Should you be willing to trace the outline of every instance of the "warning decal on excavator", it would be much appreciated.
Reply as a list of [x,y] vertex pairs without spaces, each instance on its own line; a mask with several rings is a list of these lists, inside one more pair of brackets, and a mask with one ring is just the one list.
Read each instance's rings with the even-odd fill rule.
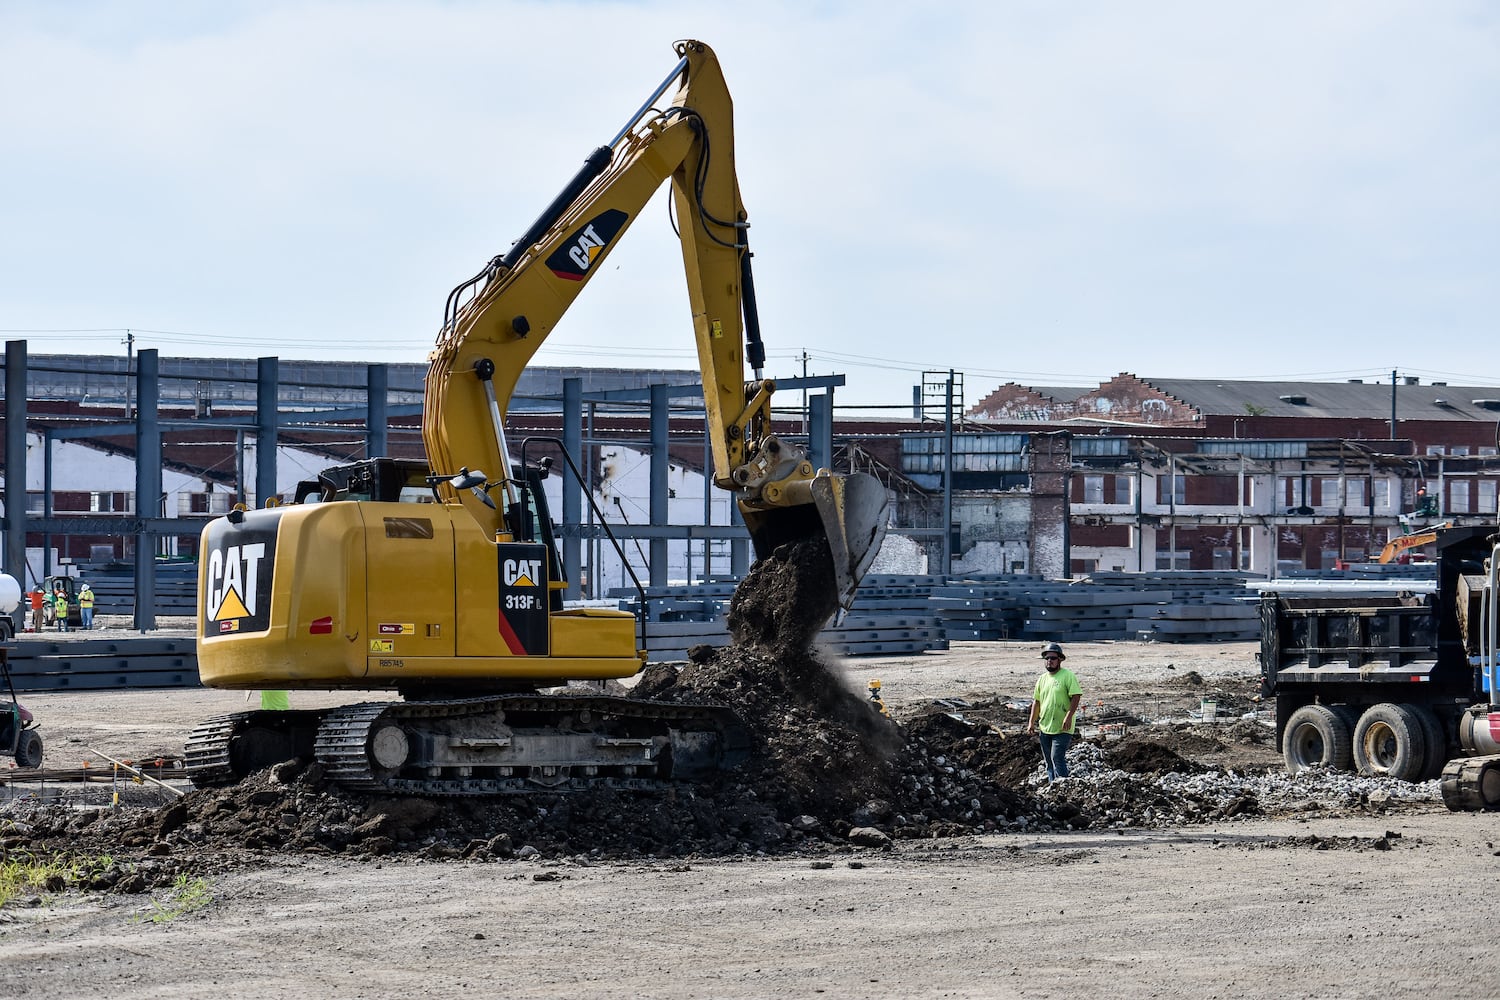
[[586,279],[594,263],[629,221],[628,215],[619,209],[609,209],[585,223],[566,238],[564,242],[546,260],[546,266],[559,278],[580,282]]
[[270,591],[276,540],[275,522],[268,528],[254,528],[221,520],[213,523],[204,531],[206,558],[202,568],[202,604],[203,632],[205,637],[235,632],[264,630],[269,624]]
[[546,656],[550,650],[550,635],[548,613],[547,549],[544,545],[527,543],[502,543],[497,546],[499,557],[499,591],[498,630],[511,654],[517,656]]

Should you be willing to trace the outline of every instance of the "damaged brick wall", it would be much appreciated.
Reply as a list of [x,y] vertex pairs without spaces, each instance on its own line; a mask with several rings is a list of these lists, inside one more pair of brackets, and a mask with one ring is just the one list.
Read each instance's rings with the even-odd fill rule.
[[1122,373],[1099,386],[1069,399],[1053,398],[1036,389],[1013,383],[1002,385],[972,408],[968,414],[979,419],[1060,421],[1085,417],[1115,421],[1152,424],[1167,427],[1201,427],[1203,422],[1203,414],[1194,407],[1150,385],[1131,373]]
[[1053,579],[1070,576],[1069,502],[1068,491],[1071,461],[1071,436],[1067,431],[1031,435],[1027,459],[1032,491],[1032,513],[1030,540],[1032,563],[1031,571]]

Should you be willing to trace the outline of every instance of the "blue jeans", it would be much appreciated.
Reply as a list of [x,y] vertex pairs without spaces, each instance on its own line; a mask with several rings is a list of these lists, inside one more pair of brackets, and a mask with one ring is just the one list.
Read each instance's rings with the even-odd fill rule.
[[1073,737],[1071,733],[1048,734],[1044,732],[1039,732],[1040,745],[1050,780],[1068,777],[1066,754]]
[[92,629],[93,625],[93,607],[85,607],[81,609],[82,627],[85,629]]

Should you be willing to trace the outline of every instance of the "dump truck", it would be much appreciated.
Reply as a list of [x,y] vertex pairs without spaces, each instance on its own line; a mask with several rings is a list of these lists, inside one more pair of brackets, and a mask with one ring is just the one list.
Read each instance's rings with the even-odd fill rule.
[[1415,781],[1440,778],[1444,802],[1454,810],[1500,808],[1500,714],[1493,702],[1497,627],[1496,576],[1500,555],[1493,526],[1447,528],[1437,532],[1437,584],[1427,593],[1418,587],[1376,596],[1301,596],[1268,592],[1262,596],[1261,696],[1275,706],[1278,741],[1290,772],[1318,766]]

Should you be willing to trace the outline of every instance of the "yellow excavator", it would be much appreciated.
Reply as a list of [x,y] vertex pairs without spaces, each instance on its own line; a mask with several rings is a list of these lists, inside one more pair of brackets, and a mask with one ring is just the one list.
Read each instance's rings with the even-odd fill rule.
[[1411,533],[1391,539],[1382,549],[1375,561],[1380,564],[1388,564],[1394,561],[1402,561],[1402,557],[1414,548],[1435,542],[1438,538],[1440,532],[1452,526],[1452,522],[1446,521],[1420,531]]
[[671,180],[707,413],[715,486],[734,492],[758,558],[791,541],[827,538],[837,603],[847,607],[885,535],[887,492],[872,476],[815,470],[802,449],[772,433],[771,397],[755,307],[745,213],[735,171],[731,100],[714,53],[700,41],[677,42],[677,65],[610,144],[600,147],[518,241],[450,294],[427,377],[422,429],[427,463],[378,458],[331,469],[299,488],[293,504],[232,512],[206,526],[200,545],[198,666],[203,683],[214,688],[395,690],[402,697],[327,710],[246,712],[207,721],[192,733],[185,748],[188,773],[198,785],[230,784],[251,771],[296,756],[317,758],[328,776],[348,787],[384,793],[478,795],[597,784],[644,789],[733,767],[745,754],[746,736],[729,709],[550,691],[569,682],[631,677],[645,666],[638,615],[610,609],[564,607],[562,566],[542,485],[549,463],[514,460],[504,414],[521,372],[654,193]]

